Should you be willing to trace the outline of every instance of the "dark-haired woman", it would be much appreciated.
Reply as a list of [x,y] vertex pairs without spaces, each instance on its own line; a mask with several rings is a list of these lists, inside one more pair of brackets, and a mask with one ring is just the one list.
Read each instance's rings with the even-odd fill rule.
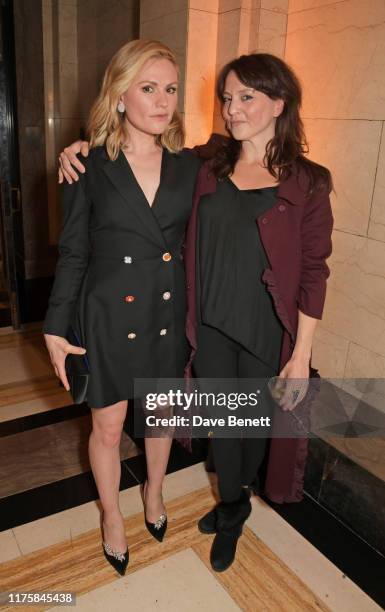
[[[316,324],[322,315],[329,269],[325,261],[331,253],[331,236],[333,220],[329,197],[333,185],[329,171],[304,157],[305,139],[299,114],[301,91],[297,78],[283,60],[268,54],[254,54],[233,60],[222,69],[217,82],[217,92],[230,138],[200,170],[187,237],[185,257],[188,292],[187,334],[194,351],[190,363],[199,379],[222,379],[218,389],[223,391],[224,380],[234,378],[259,379],[261,395],[260,416],[273,414],[266,387],[268,379],[276,375],[288,379],[285,394],[280,403],[283,410],[293,410],[304,397],[310,372],[311,349]],[[211,551],[211,564],[216,571],[223,571],[232,563],[243,524],[252,510],[246,486],[255,486],[255,478],[264,455],[268,431],[265,436],[237,438],[212,437],[213,456],[221,502],[197,524],[203,533],[216,533]],[[306,438],[271,439],[268,474],[265,489],[270,498],[279,502],[300,500]],[[284,426],[289,413],[281,412]]]
[[[187,336],[193,349],[186,373],[191,376],[191,369],[201,379],[253,379],[266,380],[276,375],[295,383],[293,387],[287,384],[285,395],[280,402],[283,410],[293,410],[303,398],[304,390],[298,393],[298,380],[308,380],[311,368],[311,348],[317,320],[321,320],[329,271],[325,260],[331,253],[331,236],[333,221],[329,197],[332,186],[330,171],[304,157],[306,143],[299,111],[301,103],[301,89],[296,77],[284,61],[270,54],[253,54],[239,58],[223,67],[218,79],[217,90],[230,139],[216,137],[211,140],[216,153],[201,168],[198,178],[193,209],[188,228],[185,252],[188,294]],[[215,533],[211,554],[211,565],[217,571],[223,571],[232,564],[243,524],[251,512],[251,506],[247,487],[256,485],[255,479],[266,449],[266,439],[270,433],[267,429],[264,437],[236,438],[212,437],[213,455],[221,501],[198,522],[203,533]],[[281,503],[301,500],[307,439],[287,439],[271,440],[265,492],[271,499]],[[266,389],[262,388],[262,411],[271,410]],[[73,154],[80,150],[76,142],[67,152],[74,165],[79,167]],[[73,176],[73,171],[64,157],[66,178]]]

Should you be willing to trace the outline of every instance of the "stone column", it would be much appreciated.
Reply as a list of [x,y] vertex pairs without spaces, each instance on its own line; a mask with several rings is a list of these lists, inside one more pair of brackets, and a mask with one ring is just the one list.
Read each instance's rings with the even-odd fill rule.
[[61,223],[57,179],[57,156],[63,146],[78,138],[80,129],[80,120],[78,86],[77,20],[77,0],[42,0],[43,18],[44,79],[46,146],[47,185],[48,195],[49,244],[56,244]]

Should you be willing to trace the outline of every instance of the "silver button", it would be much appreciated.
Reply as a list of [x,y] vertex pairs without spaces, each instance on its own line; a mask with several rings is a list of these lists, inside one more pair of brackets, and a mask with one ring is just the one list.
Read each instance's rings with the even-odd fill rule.
[[134,332],[130,332],[128,335],[128,339],[132,340],[136,338],[136,334]]
[[124,259],[124,263],[131,264],[132,262],[132,257],[130,256],[125,256]]
[[164,328],[160,330],[160,335],[164,336],[165,335],[167,334],[167,329]]
[[169,291],[165,291],[167,292],[164,292],[162,297],[163,297],[164,300],[169,300],[171,296],[171,293]]

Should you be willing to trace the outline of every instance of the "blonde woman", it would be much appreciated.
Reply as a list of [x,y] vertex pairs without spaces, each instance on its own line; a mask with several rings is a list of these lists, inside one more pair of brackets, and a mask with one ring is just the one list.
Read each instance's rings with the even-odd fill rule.
[[[200,164],[199,159],[183,148],[184,134],[177,110],[178,71],[174,55],[166,46],[156,41],[135,40],[125,45],[114,55],[106,70],[100,92],[90,113],[88,129],[91,148],[89,155],[80,159],[87,170],[74,184],[62,184],[63,225],[59,243],[59,259],[43,331],[54,369],[68,391],[69,386],[65,370],[66,354],[86,352],[91,369],[87,397],[92,413],[92,430],[89,440],[89,455],[103,510],[103,548],[106,558],[121,575],[125,573],[129,557],[122,515],[119,506],[120,461],[119,446],[129,398],[134,397],[134,378],[182,377],[189,351],[185,335],[185,278],[180,253],[186,226],[191,210],[193,189]],[[162,499],[162,485],[168,461],[172,436],[145,439],[148,479],[143,489],[146,525],[153,536],[161,541],[167,528],[167,518]],[[77,333],[83,348],[74,347],[65,339],[71,327]]]

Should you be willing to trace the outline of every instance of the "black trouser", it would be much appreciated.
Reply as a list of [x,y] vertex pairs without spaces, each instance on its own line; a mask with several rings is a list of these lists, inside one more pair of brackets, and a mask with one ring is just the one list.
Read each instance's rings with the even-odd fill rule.
[[[262,378],[266,380],[277,374],[275,370],[264,363],[238,343],[216,329],[205,324],[198,327],[198,347],[194,362],[195,375],[199,378],[218,378],[222,379],[231,378]],[[266,448],[268,437],[258,437],[228,438],[215,436],[211,439],[214,465],[217,474],[219,493],[223,502],[231,502],[239,499],[242,491],[242,486],[249,485],[255,480],[260,465],[263,459]],[[265,400],[255,416],[271,414],[271,405],[266,388],[261,389],[262,395]],[[269,428],[263,428],[264,433],[269,432]],[[242,385],[242,392],[246,388]],[[220,384],[225,386],[225,381]]]

